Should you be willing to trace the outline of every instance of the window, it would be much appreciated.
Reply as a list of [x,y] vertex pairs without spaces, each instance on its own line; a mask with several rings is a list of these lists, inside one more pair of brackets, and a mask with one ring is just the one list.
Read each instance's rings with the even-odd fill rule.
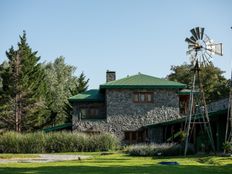
[[101,113],[99,108],[95,108],[89,107],[91,108],[81,108],[80,111],[80,115],[82,119],[99,119],[103,117],[104,115],[105,114]]
[[139,102],[139,94],[138,93],[134,93],[134,102]]
[[99,110],[96,108],[91,108],[89,109],[90,111],[89,115],[91,116],[95,116],[99,115]]
[[133,101],[136,103],[152,103],[153,101],[153,93],[151,92],[135,92],[133,95]]
[[146,94],[142,93],[140,95],[140,102],[145,102],[145,95]]
[[81,108],[83,109],[80,109],[81,118],[86,118],[87,114],[87,109],[85,108]]
[[148,102],[152,102],[152,94],[151,93],[147,93],[147,100]]

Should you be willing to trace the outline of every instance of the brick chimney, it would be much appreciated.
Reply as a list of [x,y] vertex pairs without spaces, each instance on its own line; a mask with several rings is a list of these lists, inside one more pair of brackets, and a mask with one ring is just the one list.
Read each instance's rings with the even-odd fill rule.
[[116,72],[115,71],[111,71],[107,70],[106,75],[106,82],[108,82],[116,80]]

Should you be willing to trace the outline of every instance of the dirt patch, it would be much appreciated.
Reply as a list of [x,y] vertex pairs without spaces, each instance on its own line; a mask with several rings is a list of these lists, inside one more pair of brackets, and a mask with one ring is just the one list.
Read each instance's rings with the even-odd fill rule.
[[91,158],[91,156],[75,155],[70,155],[66,154],[62,155],[58,154],[39,154],[38,157],[34,158],[18,158],[4,159],[0,159],[0,163],[12,163],[10,162],[19,163],[25,163],[42,162],[52,162],[65,161],[78,160],[82,160]]

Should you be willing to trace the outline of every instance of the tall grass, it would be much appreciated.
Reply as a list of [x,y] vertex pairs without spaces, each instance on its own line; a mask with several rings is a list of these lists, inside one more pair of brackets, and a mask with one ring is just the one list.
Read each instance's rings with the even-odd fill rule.
[[119,142],[117,138],[113,135],[109,134],[99,134],[91,135],[80,133],[61,132],[51,133],[45,133],[41,132],[21,134],[13,132],[7,132],[0,135],[0,153],[42,153],[65,152],[72,152],[95,151],[104,151],[113,150],[118,147]]
[[[132,145],[125,147],[124,152],[132,156],[174,156],[183,155],[184,146],[180,144],[168,143],[164,143],[162,144],[142,144]],[[189,154],[193,154],[194,152],[194,150],[192,146],[189,146],[188,148],[188,152]]]

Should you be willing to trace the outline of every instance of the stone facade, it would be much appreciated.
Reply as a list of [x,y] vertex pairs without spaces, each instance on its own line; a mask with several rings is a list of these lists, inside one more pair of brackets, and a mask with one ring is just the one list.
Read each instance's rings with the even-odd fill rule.
[[[86,131],[91,130],[103,132],[108,132],[116,134],[120,139],[124,139],[124,131],[134,131],[138,130],[144,126],[151,124],[177,119],[181,117],[179,113],[179,96],[177,95],[178,89],[154,89],[150,90],[132,89],[106,89],[105,94],[106,119],[96,120],[80,120],[75,113],[73,119],[74,129],[81,131]],[[134,92],[153,92],[153,103],[135,103],[133,100],[133,96]],[[162,133],[160,130],[156,130],[157,132],[155,134],[160,136],[155,136],[154,137],[154,132],[152,138],[154,142],[160,142],[160,137],[162,137]],[[78,113],[78,108],[75,112]]]
[[[124,135],[124,131],[137,130],[142,127],[147,125],[165,121],[179,118],[179,98],[176,94],[176,90],[161,89],[147,90],[139,90],[119,89],[121,90],[113,89],[107,89],[106,92],[106,104],[107,122],[112,125],[112,130],[114,130],[121,139]],[[154,102],[150,103],[133,103],[133,93],[138,91],[141,92],[153,92]]]

